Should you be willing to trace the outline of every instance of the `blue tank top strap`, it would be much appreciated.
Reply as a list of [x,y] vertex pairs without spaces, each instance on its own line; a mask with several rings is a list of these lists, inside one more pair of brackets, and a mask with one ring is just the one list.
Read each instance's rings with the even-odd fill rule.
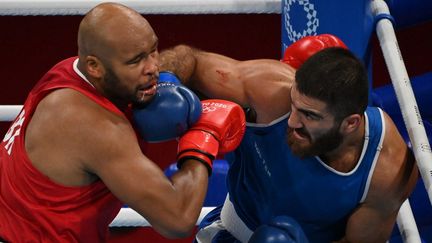
[[368,157],[372,158],[368,175],[366,179],[364,187],[365,187],[364,192],[360,200],[360,204],[364,201],[367,195],[369,188],[371,179],[381,150],[384,137],[385,133],[385,126],[384,117],[381,109],[376,107],[368,107],[365,113],[366,123],[365,141],[368,141],[368,146],[365,145],[366,151],[364,157]]

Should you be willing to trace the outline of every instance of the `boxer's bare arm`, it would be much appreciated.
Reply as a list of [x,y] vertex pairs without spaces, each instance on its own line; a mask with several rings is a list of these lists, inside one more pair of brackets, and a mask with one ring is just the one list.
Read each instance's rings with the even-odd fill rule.
[[390,118],[386,114],[386,133],[382,149],[372,179],[369,192],[364,203],[360,205],[350,217],[347,226],[345,238],[340,242],[386,242],[391,234],[400,206],[410,194],[416,185],[418,173],[413,154],[408,148]]
[[206,97],[224,99],[233,101],[244,107],[249,107],[254,109],[257,113],[257,122],[263,123],[270,122],[288,112],[290,108],[290,90],[294,77],[295,70],[289,66],[277,60],[266,59],[262,59],[243,61],[239,61],[222,55],[198,50],[184,45],[180,45],[171,49],[161,52],[161,71],[167,70],[175,72],[186,86],[198,91]]
[[78,186],[87,185],[99,177],[113,194],[148,220],[157,231],[168,237],[183,237],[189,234],[193,228],[199,215],[206,192],[208,177],[207,168],[200,163],[192,160],[188,161],[176,175],[172,177],[172,181],[168,180],[158,166],[142,154],[135,134],[127,119],[119,115],[114,114],[103,108],[76,91],[69,89],[64,89],[52,92],[40,104],[28,128],[26,135],[26,146],[31,160],[37,168],[55,182],[68,186]]

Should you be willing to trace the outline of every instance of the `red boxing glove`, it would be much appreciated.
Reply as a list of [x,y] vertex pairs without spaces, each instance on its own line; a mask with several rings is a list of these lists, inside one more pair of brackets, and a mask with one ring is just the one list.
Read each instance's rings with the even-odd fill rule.
[[307,36],[302,38],[286,48],[283,59],[281,61],[291,66],[296,69],[297,69],[311,56],[317,52],[323,49],[330,47],[338,47],[347,48],[347,46],[337,37],[333,35],[329,34],[322,34],[315,36]]
[[180,168],[186,159],[195,159],[200,161],[206,165],[210,176],[212,169],[212,163],[218,153],[226,153],[234,150],[240,143],[245,131],[245,116],[242,108],[237,104],[229,101],[213,99],[202,101],[202,113],[200,119],[180,138],[178,146],[178,167]]

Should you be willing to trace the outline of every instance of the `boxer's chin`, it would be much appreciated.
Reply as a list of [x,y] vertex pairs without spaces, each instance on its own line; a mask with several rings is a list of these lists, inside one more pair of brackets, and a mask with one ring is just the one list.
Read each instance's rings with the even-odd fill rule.
[[155,97],[155,95],[147,96],[139,96],[139,91],[137,96],[138,97],[134,99],[132,103],[133,103],[134,107],[143,108],[144,108],[149,104],[150,104]]
[[339,131],[339,125],[335,125],[334,127],[314,139],[311,139],[308,134],[304,133],[306,137],[309,137],[308,139],[299,138],[295,131],[291,129],[288,130],[287,139],[288,144],[291,149],[293,154],[301,158],[315,156],[319,156],[327,153],[339,147],[343,140],[343,135]]
[[310,150],[312,146],[312,144],[310,138],[306,134],[298,132],[295,129],[289,128],[287,132],[287,142],[293,154],[297,156],[302,158],[311,155]]

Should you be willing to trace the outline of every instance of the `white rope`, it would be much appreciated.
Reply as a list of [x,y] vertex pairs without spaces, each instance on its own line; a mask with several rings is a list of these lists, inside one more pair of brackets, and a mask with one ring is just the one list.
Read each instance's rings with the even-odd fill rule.
[[9,121],[13,121],[17,116],[21,110],[22,109],[22,105],[0,105],[0,122]]
[[397,218],[397,222],[398,228],[402,238],[403,242],[408,243],[422,243],[419,233],[410,205],[408,198],[402,205],[398,213]]
[[[376,26],[376,31],[392,82],[405,124],[411,141],[414,154],[423,180],[431,202],[432,202],[432,153],[416,100],[411,85],[401,54],[392,23],[387,17],[391,17],[387,4],[382,0],[372,0],[372,13],[377,17],[384,14],[384,18],[379,19]],[[405,243],[420,243],[421,240],[411,208],[407,199],[401,207],[397,217],[397,222],[402,238]]]
[[[122,208],[119,213],[115,218],[110,225],[110,227],[144,227],[151,226],[147,220],[138,213],[132,209],[130,208]],[[202,209],[199,217],[196,224],[197,226],[201,222],[205,215],[207,215],[210,211],[214,209],[214,207],[203,207]]]
[[[111,2],[118,2],[128,6],[143,14],[217,14],[240,13],[252,14],[267,13],[281,13],[281,0],[128,0],[118,1],[114,0]],[[0,5],[0,15],[83,15],[96,5],[105,1],[97,0],[6,0],[1,0]]]

